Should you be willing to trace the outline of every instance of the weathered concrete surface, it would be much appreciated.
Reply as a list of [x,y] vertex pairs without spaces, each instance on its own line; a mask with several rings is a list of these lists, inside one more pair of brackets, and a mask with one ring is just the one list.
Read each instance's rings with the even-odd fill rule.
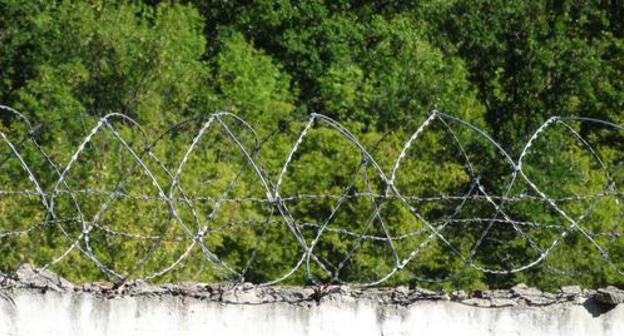
[[[257,296],[254,289],[230,289],[222,292],[220,301],[201,294],[187,295],[167,289],[160,291],[108,296],[98,292],[67,290],[61,291],[21,288],[2,289],[0,303],[0,335],[266,335],[492,335],[624,335],[624,305],[607,306],[580,296],[573,300],[540,306],[529,305],[517,298],[496,298],[506,303],[496,308],[472,307],[472,300],[491,301],[486,298],[468,298],[466,303],[455,302],[444,299],[421,299],[408,304],[392,303],[391,295],[377,293],[355,297],[347,293],[329,294],[318,304],[305,298],[296,299],[312,291],[287,289],[283,297],[268,298],[262,303],[262,297]],[[283,298],[295,299],[289,302]]]
[[613,304],[620,301],[622,292],[613,287],[592,291],[575,286],[565,287],[556,293],[545,293],[521,284],[509,290],[480,291],[468,294],[460,291],[448,294],[404,287],[361,290],[344,287],[312,288],[267,287],[257,288],[248,284],[238,286],[190,283],[156,286],[138,283],[117,288],[106,282],[76,287],[53,274],[41,274],[26,267],[17,272],[17,278],[0,278],[0,335],[221,335],[358,335],[593,335],[624,335],[624,304]]

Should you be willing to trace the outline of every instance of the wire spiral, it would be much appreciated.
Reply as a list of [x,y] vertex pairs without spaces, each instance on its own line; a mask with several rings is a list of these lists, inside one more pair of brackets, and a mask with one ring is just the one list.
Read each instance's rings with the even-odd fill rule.
[[[17,238],[24,247],[4,268],[34,259],[30,257],[45,245],[50,251],[37,259],[39,269],[48,269],[66,261],[85,260],[112,279],[153,281],[202,260],[198,273],[208,270],[219,279],[240,283],[261,272],[267,246],[295,246],[295,252],[281,251],[291,264],[275,272],[279,275],[260,283],[270,285],[300,276],[311,282],[353,283],[367,287],[384,283],[397,274],[425,281],[437,281],[468,269],[491,274],[507,274],[525,271],[543,263],[571,235],[582,237],[611,269],[623,276],[624,249],[621,235],[624,218],[623,192],[624,173],[622,153],[614,150],[606,160],[596,137],[583,136],[579,125],[587,125],[622,137],[624,128],[606,121],[575,117],[551,117],[529,136],[516,158],[481,128],[448,114],[433,110],[396,149],[396,156],[389,161],[382,149],[375,151],[343,124],[317,113],[285,130],[283,126],[269,132],[254,129],[249,122],[231,113],[221,112],[176,123],[160,133],[142,127],[139,122],[123,114],[111,113],[97,119],[66,118],[61,121],[65,126],[77,120],[88,130],[85,134],[66,133],[67,139],[50,139],[45,124],[36,124],[13,108],[0,106],[9,129],[1,129],[0,198],[1,203],[0,243],[10,250]],[[548,190],[556,189],[546,177],[560,173],[555,170],[539,176],[532,161],[540,161],[540,148],[551,142],[571,144],[588,163],[574,171],[590,169],[591,186],[575,185],[568,194],[553,196]],[[431,140],[453,154],[451,158],[430,159],[425,168],[443,171],[450,166],[459,171],[454,194],[409,193],[421,176],[410,172],[425,161],[423,151]],[[305,167],[323,156],[337,167],[348,166],[352,173],[325,190],[313,182],[319,175],[336,173],[341,169],[309,172]],[[438,263],[431,250],[440,251],[452,259],[453,270],[433,279],[417,273],[420,264]],[[355,259],[366,257],[369,250],[383,251],[369,262],[369,278],[360,281],[342,277],[348,268],[365,266]],[[321,129],[343,152],[327,154],[309,144]],[[513,255],[513,247],[500,256],[491,256],[492,245],[510,246],[509,237],[522,243],[524,255]],[[503,165],[484,174],[477,153],[496,158]],[[228,239],[244,247],[237,259],[225,252]],[[285,155],[283,159],[263,157],[268,148]],[[29,220],[27,224],[11,221],[13,211]],[[298,185],[297,174],[309,174],[307,185]],[[123,206],[135,224],[116,214]],[[435,184],[439,172],[432,170],[426,182]],[[75,147],[61,146],[50,145],[62,141]],[[591,223],[602,221],[612,223],[599,227]],[[323,149],[333,144],[316,144]],[[130,249],[119,255],[124,245]],[[493,172],[506,173],[493,178]],[[386,265],[376,268],[381,259]]]

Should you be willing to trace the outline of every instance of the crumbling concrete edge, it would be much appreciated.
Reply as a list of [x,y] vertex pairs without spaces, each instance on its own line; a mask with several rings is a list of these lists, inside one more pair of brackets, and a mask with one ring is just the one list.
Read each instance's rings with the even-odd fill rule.
[[140,297],[175,296],[228,304],[245,304],[252,305],[278,303],[286,303],[303,307],[322,304],[324,300],[371,301],[377,304],[407,306],[420,301],[450,301],[482,308],[523,307],[539,307],[560,304],[584,305],[590,300],[603,305],[613,306],[624,303],[624,291],[612,286],[595,290],[572,286],[561,287],[557,293],[544,292],[538,289],[519,284],[509,289],[485,290],[468,293],[460,290],[449,293],[442,291],[433,291],[421,288],[410,288],[405,286],[378,288],[363,288],[327,285],[315,287],[257,286],[250,283],[236,284],[223,284],[188,282],[157,285],[140,282],[126,283],[118,286],[107,282],[99,282],[76,286],[54,273],[37,270],[28,265],[23,265],[11,276],[0,276],[0,297],[9,300],[13,292],[25,290],[45,293],[49,291],[93,295],[102,299],[112,299],[126,297]]

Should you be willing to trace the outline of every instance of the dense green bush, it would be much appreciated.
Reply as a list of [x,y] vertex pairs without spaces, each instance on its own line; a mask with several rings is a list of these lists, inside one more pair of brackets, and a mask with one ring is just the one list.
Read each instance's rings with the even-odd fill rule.
[[[467,122],[492,135],[516,161],[533,132],[551,116],[587,116],[624,124],[624,7],[616,1],[364,1],[116,1],[0,1],[0,103],[18,109],[37,127],[30,134],[28,124],[8,111],[1,111],[0,126],[53,202],[55,219],[36,195],[11,195],[11,191],[36,190],[27,170],[5,142],[0,145],[0,232],[23,230],[39,223],[54,223],[23,234],[0,236],[1,270],[8,273],[24,261],[46,266],[77,240],[80,245],[52,267],[74,281],[124,277],[139,278],[158,272],[185,255],[181,264],[156,279],[163,281],[194,279],[203,281],[242,280],[267,283],[293,270],[305,252],[279,211],[286,211],[299,225],[295,229],[307,245],[315,241],[314,256],[334,270],[328,273],[311,259],[309,272],[320,281],[376,282],[414,251],[413,260],[383,284],[414,283],[420,285],[470,288],[501,287],[522,281],[545,288],[572,283],[593,286],[624,283],[624,241],[621,237],[623,205],[613,196],[546,202],[529,198],[516,202],[488,201],[479,185],[491,196],[540,196],[491,142],[475,130],[449,118],[438,118],[416,139],[396,173],[395,186],[409,201],[353,196],[368,193],[393,195],[381,175],[388,176],[405,143],[435,108]],[[624,132],[595,123],[564,120],[545,129],[523,155],[523,174],[551,199],[619,192],[624,181]],[[286,202],[286,209],[262,201],[218,202],[223,198],[267,199],[267,192],[241,148],[254,157],[268,188],[275,188],[285,161],[312,113],[320,113],[335,119],[355,135],[375,159],[380,171],[337,129],[318,118],[301,143],[278,188],[281,197],[310,194],[348,195],[343,203],[334,197],[306,198]],[[250,124],[227,115],[217,118],[180,165],[195,137],[215,111],[230,111]],[[81,152],[79,145],[105,115],[113,112],[133,118],[110,117]],[[539,259],[542,250],[548,255],[545,261],[517,274],[491,274],[478,269],[505,273]],[[286,282],[303,283],[310,281],[305,261]],[[197,246],[187,252],[191,234],[206,227],[201,241],[210,253]],[[390,244],[385,239],[359,240],[352,233],[381,237],[409,235]],[[422,200],[443,195],[468,194],[473,199]],[[82,222],[99,224],[84,240]],[[608,250],[609,255],[601,257],[591,240]],[[556,209],[563,211],[583,229],[570,229],[571,222]],[[159,194],[172,196],[175,213]],[[88,190],[120,190],[121,195],[92,192]],[[91,251],[103,265],[90,260],[82,250]],[[327,217],[332,217],[324,233],[316,238]],[[435,235],[428,222],[441,232],[445,240]],[[67,190],[87,191],[71,195]],[[553,240],[561,242],[550,251]]]

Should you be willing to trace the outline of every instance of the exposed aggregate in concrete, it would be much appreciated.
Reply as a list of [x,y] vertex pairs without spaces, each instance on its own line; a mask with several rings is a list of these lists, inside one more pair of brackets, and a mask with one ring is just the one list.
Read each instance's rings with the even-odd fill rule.
[[135,297],[176,296],[229,304],[265,304],[282,302],[304,307],[321,304],[326,300],[371,300],[379,304],[407,306],[418,301],[432,301],[439,300],[456,302],[472,306],[487,308],[495,308],[517,306],[544,306],[556,304],[583,304],[588,300],[594,300],[602,304],[614,306],[624,302],[624,291],[612,286],[595,290],[582,288],[578,286],[564,286],[556,293],[549,293],[521,284],[516,285],[510,289],[476,291],[469,293],[462,291],[445,292],[402,286],[387,288],[357,288],[345,286],[301,287],[282,287],[274,286],[260,287],[249,283],[237,284],[222,284],[187,282],[172,284],[155,285],[142,282],[127,283],[119,286],[105,282],[92,283],[76,286],[56,274],[46,271],[37,271],[28,265],[22,265],[12,277],[0,275],[0,294],[4,296],[14,290],[29,290],[83,293],[94,295],[103,299],[112,299],[126,296]]

